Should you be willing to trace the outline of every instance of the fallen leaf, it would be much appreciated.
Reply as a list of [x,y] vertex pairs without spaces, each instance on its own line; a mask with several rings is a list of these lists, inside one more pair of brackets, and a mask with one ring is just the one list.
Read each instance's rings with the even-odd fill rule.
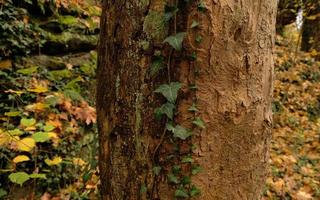
[[18,163],[28,161],[31,159],[27,156],[23,155],[18,155],[20,156],[16,156],[13,160],[14,163]]

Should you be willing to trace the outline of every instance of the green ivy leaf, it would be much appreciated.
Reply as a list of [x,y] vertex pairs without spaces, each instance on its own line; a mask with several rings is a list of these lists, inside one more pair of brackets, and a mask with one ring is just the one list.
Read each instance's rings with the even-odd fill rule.
[[50,138],[47,132],[37,132],[33,134],[32,137],[35,141],[36,142],[45,142],[49,140]]
[[20,115],[21,113],[18,111],[13,111],[9,112],[5,112],[4,115],[10,117],[15,117]]
[[15,129],[11,130],[6,131],[12,136],[19,136],[23,134],[23,132],[19,129]]
[[190,57],[192,61],[193,61],[197,60],[197,56],[196,52],[193,52]]
[[171,82],[169,85],[167,84],[160,85],[154,92],[156,93],[160,93],[170,102],[174,104],[177,98],[178,91],[179,91],[181,87],[181,83],[177,82]]
[[193,163],[194,161],[191,156],[186,156],[182,158],[181,162],[184,163]]
[[7,191],[2,188],[0,188],[0,199],[1,199],[7,195]]
[[198,5],[198,10],[202,12],[206,11],[206,7],[204,3],[201,1]]
[[199,26],[199,22],[198,22],[194,20],[193,19],[191,26],[191,28],[195,28],[195,27]]
[[179,174],[181,171],[181,166],[177,165],[174,165],[172,168],[172,173],[175,174]]
[[202,122],[202,118],[201,120],[198,116],[193,122],[192,120],[192,123],[199,127],[203,129],[205,128],[205,125],[203,121]]
[[191,136],[192,134],[192,132],[179,125],[177,125],[177,126],[173,128],[172,124],[170,127],[170,125],[168,126],[167,124],[167,130],[171,131],[172,133],[173,131],[173,136],[180,139],[184,140]]
[[197,35],[195,40],[198,44],[201,43],[202,39],[203,38],[199,35]]
[[11,182],[19,184],[21,187],[23,183],[30,179],[29,175],[27,173],[23,172],[18,172],[16,173],[12,173],[9,175],[9,179]]
[[147,192],[147,188],[145,184],[142,184],[140,188],[140,194],[142,194]]
[[45,132],[49,132],[55,129],[55,127],[49,124],[47,126],[46,124],[43,128]]
[[183,180],[181,181],[183,185],[186,185],[191,183],[191,178],[189,176],[185,176],[181,179]]
[[154,167],[153,168],[153,173],[158,176],[160,174],[161,168],[160,166],[156,166]]
[[35,179],[39,178],[40,179],[47,179],[46,174],[40,174],[32,173],[34,174],[30,174],[29,177]]
[[197,90],[199,88],[194,84],[190,84],[189,87],[191,90]]
[[192,112],[196,112],[200,111],[197,109],[195,104],[193,102],[192,106],[188,109],[188,111]]
[[171,119],[172,121],[173,117],[174,112],[173,112],[175,108],[175,105],[171,103],[168,102],[164,104],[159,108],[157,108],[155,112],[157,113],[155,114],[162,116],[164,114],[170,119]]
[[166,22],[169,22],[173,17],[179,10],[176,6],[166,6],[165,10],[165,14],[164,17]]
[[197,165],[198,166],[193,166],[191,171],[192,175],[195,175],[201,172],[202,172],[203,168],[202,170],[201,166]]
[[200,195],[201,191],[200,189],[193,185],[190,192],[190,196],[192,197]]
[[189,196],[185,189],[181,188],[180,188],[176,190],[175,193],[175,197],[185,198],[189,198]]
[[162,56],[157,56],[153,61],[151,65],[150,71],[150,75],[153,76],[157,74],[162,68],[163,70],[164,62],[163,64],[164,60]]
[[182,48],[182,43],[184,38],[186,34],[185,32],[181,32],[174,35],[168,37],[163,41],[169,43],[175,50],[180,51]]
[[31,68],[20,69],[16,71],[19,73],[25,75],[29,75],[35,73],[37,71],[38,67],[29,67]]
[[35,125],[36,121],[35,119],[31,118],[32,119],[22,118],[20,122],[20,124],[26,127],[30,127],[34,125]]
[[168,180],[170,183],[179,184],[180,182],[177,177],[173,174],[169,174],[167,175],[168,179]]

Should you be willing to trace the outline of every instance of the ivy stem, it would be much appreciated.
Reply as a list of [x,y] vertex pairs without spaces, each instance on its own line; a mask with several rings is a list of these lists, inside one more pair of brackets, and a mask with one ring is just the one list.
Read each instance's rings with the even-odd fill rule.
[[[167,127],[165,127],[161,136],[160,140],[153,153],[153,163],[155,160],[155,156],[163,142],[166,134],[167,129],[165,128]],[[169,123],[168,122],[168,120],[166,117],[166,121],[165,124]]]
[[173,51],[175,50],[171,49],[169,54],[167,66],[168,79],[168,83],[171,83],[171,69],[170,71],[171,67],[171,58],[173,54]]

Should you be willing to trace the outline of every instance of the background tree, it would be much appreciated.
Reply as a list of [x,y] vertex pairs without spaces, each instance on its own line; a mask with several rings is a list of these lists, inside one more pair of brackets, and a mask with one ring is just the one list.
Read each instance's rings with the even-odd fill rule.
[[[201,193],[201,200],[242,199],[258,200],[264,186],[268,159],[268,149],[271,133],[271,106],[273,63],[272,52],[274,41],[276,10],[276,0],[264,1],[249,0],[245,1],[171,1],[153,0],[149,1],[129,0],[104,0],[103,7],[98,67],[97,102],[98,125],[100,141],[100,164],[101,192],[103,199],[160,199],[187,198]],[[166,114],[158,122],[154,113],[161,105],[160,114]],[[176,106],[176,110],[166,106],[162,93],[170,105]]]
[[320,60],[320,7],[320,1],[316,0],[305,0],[304,3],[304,20],[302,32],[302,37],[301,50],[309,52],[313,52],[313,54],[317,60]]
[[277,26],[277,33],[281,34],[283,30],[284,26],[294,23],[296,20],[299,9],[301,9],[301,1],[299,0],[279,0],[278,6],[277,19],[276,28]]

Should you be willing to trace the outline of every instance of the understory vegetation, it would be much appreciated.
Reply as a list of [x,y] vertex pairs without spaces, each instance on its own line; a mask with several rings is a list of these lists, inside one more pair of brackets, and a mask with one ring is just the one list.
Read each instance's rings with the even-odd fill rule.
[[[95,74],[97,59],[96,46],[98,41],[100,8],[97,1],[63,0],[52,1],[14,0],[0,1],[0,153],[0,199],[80,199],[98,199],[99,172],[97,168],[98,157],[98,139],[96,127],[95,98]],[[273,109],[274,115],[274,128],[270,156],[270,173],[264,193],[264,200],[277,200],[288,199],[305,200],[320,199],[320,62],[315,60],[310,53],[305,53],[298,50],[299,32],[290,24],[284,31],[284,36],[276,36],[277,45],[275,51],[275,81]]]

